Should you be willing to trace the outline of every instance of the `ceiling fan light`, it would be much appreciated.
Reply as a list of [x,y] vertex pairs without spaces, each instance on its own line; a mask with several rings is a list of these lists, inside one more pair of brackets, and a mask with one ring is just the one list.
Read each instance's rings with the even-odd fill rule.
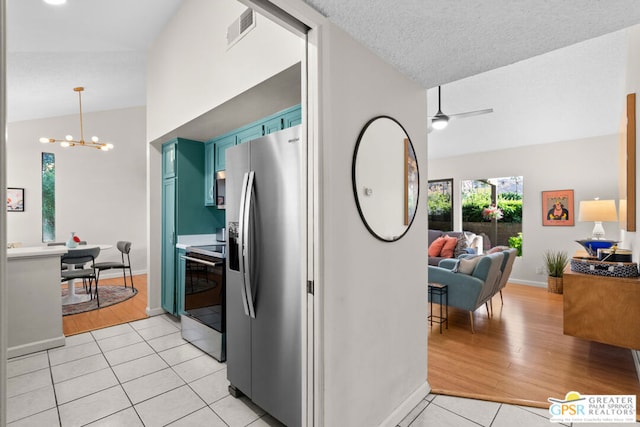
[[441,130],[447,127],[449,119],[446,115],[437,115],[439,116],[435,116],[432,120],[432,127],[437,130]]

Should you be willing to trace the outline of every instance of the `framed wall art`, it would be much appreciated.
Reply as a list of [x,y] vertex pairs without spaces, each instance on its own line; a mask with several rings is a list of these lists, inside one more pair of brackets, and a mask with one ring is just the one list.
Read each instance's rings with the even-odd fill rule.
[[24,212],[24,188],[7,188],[7,212]]
[[574,194],[574,190],[556,190],[554,191],[542,191],[542,208],[543,226],[575,226]]

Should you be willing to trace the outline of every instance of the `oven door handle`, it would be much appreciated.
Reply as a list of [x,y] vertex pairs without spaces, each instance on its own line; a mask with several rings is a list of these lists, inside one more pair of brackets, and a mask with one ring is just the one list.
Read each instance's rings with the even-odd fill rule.
[[248,309],[247,315],[252,318],[255,318],[254,292],[251,282],[251,261],[250,256],[251,252],[249,244],[250,240],[249,232],[250,228],[251,212],[252,198],[255,182],[255,172],[251,170],[248,174],[248,179],[245,196],[246,198],[244,214],[244,226],[243,245],[244,249],[243,253],[244,273],[244,283],[246,299],[246,309]]
[[216,263],[200,259],[181,255],[180,257],[181,259],[194,262],[211,266],[215,266],[219,264],[220,263]]

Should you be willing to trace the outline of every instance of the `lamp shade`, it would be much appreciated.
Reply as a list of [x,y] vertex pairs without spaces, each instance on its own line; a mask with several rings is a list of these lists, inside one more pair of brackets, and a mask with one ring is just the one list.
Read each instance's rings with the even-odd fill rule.
[[616,208],[616,204],[614,200],[587,200],[583,201],[580,201],[578,221],[603,222],[614,222],[618,221]]

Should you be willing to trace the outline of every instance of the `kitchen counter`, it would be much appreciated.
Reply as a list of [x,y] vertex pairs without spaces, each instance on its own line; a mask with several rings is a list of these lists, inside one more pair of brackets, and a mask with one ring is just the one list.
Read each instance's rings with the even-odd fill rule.
[[226,245],[226,242],[218,241],[216,238],[216,234],[202,234],[198,235],[179,235],[177,240],[176,249],[185,249],[190,246],[194,246],[217,245]]
[[63,246],[53,246],[51,247],[28,247],[12,248],[7,250],[8,318],[8,347],[7,356],[10,358],[65,345],[65,340],[62,327],[61,286],[60,277],[60,257],[67,252],[67,248]]

